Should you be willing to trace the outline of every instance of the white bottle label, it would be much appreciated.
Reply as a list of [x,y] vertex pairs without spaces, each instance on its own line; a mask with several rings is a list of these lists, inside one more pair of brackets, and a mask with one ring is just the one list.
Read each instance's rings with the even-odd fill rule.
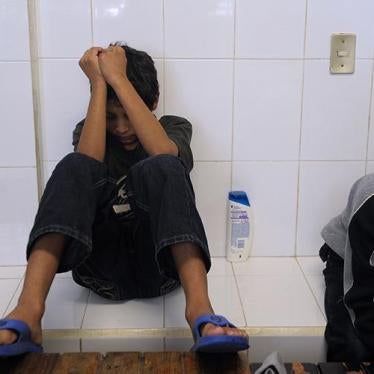
[[245,242],[249,237],[249,218],[246,210],[244,210],[239,206],[234,204],[230,204],[231,210],[230,209],[231,231],[231,246],[233,251],[237,252],[242,251],[245,247]]

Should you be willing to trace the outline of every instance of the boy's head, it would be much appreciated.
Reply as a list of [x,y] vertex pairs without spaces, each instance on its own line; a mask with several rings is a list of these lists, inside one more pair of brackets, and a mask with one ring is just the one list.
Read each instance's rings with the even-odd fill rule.
[[[125,50],[127,61],[126,74],[135,89],[146,105],[151,111],[155,109],[157,105],[159,96],[159,86],[157,78],[157,72],[153,60],[146,52],[137,50],[119,42],[113,44],[120,46]],[[118,102],[118,99],[113,89],[108,85],[107,101]]]

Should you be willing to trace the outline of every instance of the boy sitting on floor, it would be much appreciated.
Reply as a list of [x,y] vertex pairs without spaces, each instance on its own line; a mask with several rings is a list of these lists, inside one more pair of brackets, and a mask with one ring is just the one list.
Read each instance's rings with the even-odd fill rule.
[[145,53],[126,46],[112,45],[106,49],[97,47],[86,50],[79,64],[91,83],[91,96],[86,118],[75,129],[73,142],[76,152],[68,155],[58,164],[46,186],[30,236],[27,248],[28,263],[22,292],[16,307],[0,324],[0,357],[42,350],[41,320],[45,310],[45,300],[56,272],[72,271],[74,280],[79,284],[106,298],[117,300],[154,297],[166,294],[181,284],[186,298],[185,317],[193,332],[195,351],[219,352],[232,352],[248,348],[248,337],[245,332],[236,328],[223,317],[215,315],[209,299],[207,287],[207,272],[211,266],[208,246],[202,222],[195,205],[194,193],[189,177],[193,162],[190,146],[191,126],[185,119],[166,115],[159,120],[151,113],[157,106],[159,95],[157,75],[152,59]]

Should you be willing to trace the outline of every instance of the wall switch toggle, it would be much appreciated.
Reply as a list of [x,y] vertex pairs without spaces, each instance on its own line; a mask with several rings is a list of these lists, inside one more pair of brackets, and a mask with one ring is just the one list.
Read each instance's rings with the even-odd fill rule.
[[352,33],[333,33],[331,36],[331,42],[330,65],[330,73],[335,74],[350,74],[354,72],[355,64],[355,55],[356,39],[356,35]]

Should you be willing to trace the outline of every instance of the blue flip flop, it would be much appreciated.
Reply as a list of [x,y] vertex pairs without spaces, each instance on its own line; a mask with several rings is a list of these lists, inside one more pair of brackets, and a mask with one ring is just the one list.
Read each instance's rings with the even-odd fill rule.
[[17,339],[14,343],[8,344],[0,345],[0,357],[7,357],[19,355],[26,353],[33,352],[43,352],[43,347],[40,345],[32,342],[30,329],[27,324],[22,321],[18,320],[10,319],[0,319],[0,330],[11,330],[15,331],[18,335]]
[[225,327],[236,327],[223,316],[211,314],[205,314],[207,315],[202,315],[196,319],[193,329],[194,346],[190,350],[195,352],[218,353],[225,353],[236,352],[248,349],[249,347],[249,341],[248,337],[240,336],[223,335],[201,336],[201,329],[205,323],[210,323],[216,326]]

